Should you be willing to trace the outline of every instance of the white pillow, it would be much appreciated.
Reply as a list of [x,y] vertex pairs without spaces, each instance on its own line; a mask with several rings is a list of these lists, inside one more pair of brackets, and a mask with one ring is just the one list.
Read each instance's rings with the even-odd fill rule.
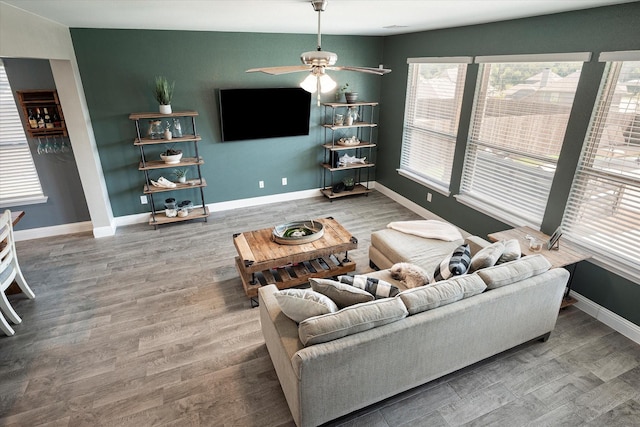
[[521,258],[521,247],[519,241],[516,239],[512,239],[504,241],[504,247],[505,247],[504,251],[496,263],[496,265],[501,264],[515,260]]
[[282,311],[286,316],[299,323],[308,318],[319,315],[338,311],[338,308],[332,300],[326,296],[310,289],[285,289],[274,293],[275,297],[279,304]]
[[313,278],[309,279],[312,289],[330,298],[339,308],[343,308],[352,305],[364,302],[372,301],[374,297],[371,293],[348,284],[344,284],[333,280],[325,279]]
[[484,248],[475,254],[471,259],[471,263],[469,269],[469,273],[485,268],[490,267],[495,265],[500,257],[503,253],[505,249],[505,245],[502,241],[498,241]]

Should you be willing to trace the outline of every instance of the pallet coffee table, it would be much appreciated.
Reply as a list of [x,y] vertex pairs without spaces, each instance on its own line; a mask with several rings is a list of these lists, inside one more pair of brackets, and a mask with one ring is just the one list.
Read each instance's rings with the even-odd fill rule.
[[[233,241],[239,256],[235,258],[236,266],[241,278],[246,295],[251,299],[252,307],[257,304],[258,289],[262,286],[268,284],[274,284],[280,289],[290,288],[308,282],[309,278],[324,278],[348,273],[355,270],[356,266],[348,257],[348,251],[357,248],[357,239],[332,217],[314,220],[322,223],[324,227],[324,233],[321,238],[312,242],[296,245],[284,245],[274,242],[272,236],[273,228],[267,228],[259,230],[234,234]],[[344,252],[343,256],[337,255]]]

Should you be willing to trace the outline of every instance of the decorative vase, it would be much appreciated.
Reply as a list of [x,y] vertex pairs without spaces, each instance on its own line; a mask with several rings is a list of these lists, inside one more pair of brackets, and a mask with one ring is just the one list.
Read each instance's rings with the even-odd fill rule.
[[182,176],[178,178],[178,181],[181,183],[186,183],[186,176]]
[[345,92],[345,99],[347,103],[351,104],[356,102],[358,98],[358,92]]
[[167,128],[164,132],[164,139],[169,140],[173,139],[172,138],[172,132],[168,129]]
[[159,104],[159,112],[162,114],[170,114],[172,113],[172,109],[170,104],[166,105]]

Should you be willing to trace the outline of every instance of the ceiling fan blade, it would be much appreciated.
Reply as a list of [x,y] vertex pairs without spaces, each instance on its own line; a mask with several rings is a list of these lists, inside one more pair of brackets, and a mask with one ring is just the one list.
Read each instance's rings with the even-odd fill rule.
[[369,67],[344,66],[343,66],[333,66],[325,68],[328,70],[345,71],[351,71],[362,72],[371,74],[382,75],[389,73],[393,70],[389,69],[385,69]]
[[296,65],[294,66],[282,66],[270,67],[254,68],[245,71],[248,72],[262,72],[267,74],[276,75],[306,71],[310,71],[311,67],[307,65]]

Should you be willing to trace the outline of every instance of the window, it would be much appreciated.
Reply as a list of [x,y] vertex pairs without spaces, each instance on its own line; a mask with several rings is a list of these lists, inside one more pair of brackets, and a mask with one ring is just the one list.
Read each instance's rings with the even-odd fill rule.
[[8,79],[2,60],[0,60],[0,207],[7,207],[35,203],[40,203],[46,201],[33,160]]
[[466,150],[459,200],[489,215],[512,225],[527,225],[539,227],[542,221],[582,67],[583,62],[590,59],[590,53],[517,56],[476,57],[480,66],[469,138]]
[[471,59],[466,57],[454,58],[408,58],[409,67],[401,159],[399,173],[418,182],[428,185],[448,194],[455,148],[467,66]]
[[[601,260],[607,265],[625,271],[632,271],[634,276],[638,278],[637,259],[638,243],[640,239],[640,51],[635,52],[614,52],[601,54],[600,61],[613,60],[607,63],[599,94],[586,137],[565,212],[562,226],[566,236],[577,243],[587,246],[597,260]],[[614,60],[629,58],[633,60]]]

